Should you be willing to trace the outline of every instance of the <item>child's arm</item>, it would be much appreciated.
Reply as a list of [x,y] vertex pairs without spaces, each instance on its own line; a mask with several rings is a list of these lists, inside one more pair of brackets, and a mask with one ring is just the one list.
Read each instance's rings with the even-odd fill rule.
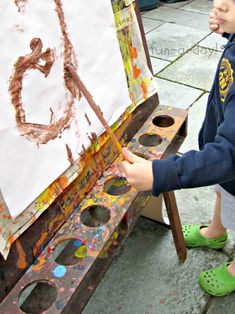
[[123,161],[120,165],[120,170],[124,173],[127,180],[130,184],[138,190],[141,191],[152,190],[153,185],[153,181],[152,162],[145,159],[137,156],[132,153],[125,148],[123,148],[123,154],[125,155],[126,159],[130,161],[131,162],[125,161]]

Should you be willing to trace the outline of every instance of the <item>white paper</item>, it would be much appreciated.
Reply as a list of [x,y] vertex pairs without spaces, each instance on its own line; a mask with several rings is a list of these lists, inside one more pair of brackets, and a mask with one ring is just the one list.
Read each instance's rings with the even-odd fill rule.
[[[0,189],[12,217],[16,217],[57,178],[70,166],[66,148],[66,143],[71,150],[73,159],[77,161],[83,145],[87,148],[90,144],[89,137],[92,131],[98,136],[105,130],[83,97],[79,101],[75,100],[73,105],[68,109],[68,101],[72,99],[71,94],[66,87],[63,75],[64,43],[58,15],[56,11],[56,1],[50,0],[30,1],[17,1],[1,0],[0,7],[0,104],[0,140],[1,144],[0,165]],[[62,0],[62,5],[67,31],[67,36],[73,48],[73,64],[77,64],[77,72],[99,106],[110,125],[114,123],[131,103],[128,92],[124,68],[116,35],[115,23],[110,0]],[[43,44],[42,53],[49,47],[53,53],[55,59],[47,77],[37,69],[29,69],[23,75],[21,96],[26,122],[48,125],[66,116],[69,109],[72,116],[66,125],[56,137],[43,144],[37,142],[32,137],[21,134],[16,124],[16,112],[9,90],[10,83],[14,74],[14,65],[20,56],[26,56],[32,52],[29,46],[30,42],[33,38],[40,38]],[[42,66],[46,63],[41,59],[37,63]],[[90,125],[86,119],[85,113],[89,117]]]

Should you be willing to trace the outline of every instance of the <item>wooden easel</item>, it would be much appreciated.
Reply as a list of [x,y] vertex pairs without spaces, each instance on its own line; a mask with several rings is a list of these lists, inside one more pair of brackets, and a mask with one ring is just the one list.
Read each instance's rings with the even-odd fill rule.
[[[33,281],[41,279],[49,280],[55,260],[53,256],[53,251],[62,235],[65,239],[68,233],[66,228],[71,231],[69,235],[76,238],[76,218],[87,205],[85,196],[88,192],[89,199],[99,202],[98,193],[104,186],[107,177],[100,178],[100,172],[107,170],[111,166],[115,166],[119,152],[114,148],[110,139],[94,157],[101,166],[98,172],[92,177],[94,188],[90,191],[85,189],[79,191],[80,182],[89,176],[90,170],[96,167],[95,163],[86,166],[83,172],[63,193],[17,241],[27,254],[25,258],[28,266],[37,267],[38,263],[45,261],[39,272],[35,271],[32,277],[25,273],[27,268],[21,269],[16,267],[19,258],[16,243],[12,247],[7,262],[0,258],[1,277],[0,300],[1,298],[0,312],[5,314],[10,313],[21,313],[17,301],[22,289]],[[54,307],[49,308],[45,313],[80,313],[94,290],[89,289],[90,285],[96,287],[118,251],[131,231],[147,202],[150,196],[128,192],[122,201],[127,211],[120,217],[118,225],[110,237],[114,241],[104,243],[104,250],[90,262],[89,270],[76,285],[75,291],[70,293],[68,300],[63,309],[55,311]],[[156,115],[165,111],[169,114],[166,107],[159,110],[158,94],[155,94],[136,109],[132,114],[115,133],[123,146],[129,145],[136,149],[142,149],[136,144],[139,136],[152,128],[151,121],[151,115]],[[186,253],[178,210],[173,191],[163,194],[178,257],[180,263],[186,260]],[[165,147],[164,156],[177,151],[186,135],[187,121],[187,111],[173,108],[171,112],[175,119],[174,132],[169,134],[166,130],[164,137],[168,138],[169,145]],[[152,69],[138,5],[136,1],[136,11],[149,68]],[[119,214],[119,199],[107,198],[107,202],[115,213]],[[68,279],[63,285],[68,293],[70,288]],[[43,232],[47,232],[47,236],[38,244]],[[78,276],[78,274],[71,269],[71,275]],[[115,232],[119,234],[115,239]]]

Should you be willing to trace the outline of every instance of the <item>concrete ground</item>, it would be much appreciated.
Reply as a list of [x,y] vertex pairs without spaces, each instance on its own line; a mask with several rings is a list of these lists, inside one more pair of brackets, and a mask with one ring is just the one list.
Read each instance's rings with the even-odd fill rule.
[[[201,271],[219,265],[233,256],[235,233],[231,231],[229,242],[223,251],[219,251],[203,248],[189,249],[187,261],[179,266],[173,242],[171,231],[162,225],[141,216],[121,251],[109,269],[84,310],[82,314],[184,314],[188,313],[197,314],[201,313],[214,314],[230,314],[235,313],[235,293],[231,294],[225,297],[212,297],[202,291],[197,282],[197,278]],[[203,119],[208,93],[216,68],[217,62],[221,55],[221,47],[226,41],[219,36],[210,32],[208,26],[208,15],[212,6],[212,0],[190,0],[171,4],[161,3],[159,8],[143,13],[142,17],[154,73],[161,88],[159,94],[160,104],[188,109],[189,113],[188,135],[180,151],[185,152],[190,149],[197,149],[197,132]],[[205,223],[210,221],[213,210],[214,200],[214,192],[212,187],[176,191],[176,195],[182,223]]]

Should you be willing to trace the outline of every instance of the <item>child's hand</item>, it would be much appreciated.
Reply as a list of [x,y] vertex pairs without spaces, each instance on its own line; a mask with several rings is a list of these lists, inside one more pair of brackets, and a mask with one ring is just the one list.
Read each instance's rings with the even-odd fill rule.
[[124,161],[120,164],[120,168],[123,173],[124,173],[126,178],[130,185],[131,185],[135,188],[140,191],[143,191],[152,190],[153,181],[152,166],[152,162],[145,159],[137,156],[129,151],[125,148],[124,147],[123,152],[123,153],[126,158],[129,162],[128,161]]
[[216,12],[217,11],[213,8],[211,11],[209,18],[209,27],[211,31],[216,33],[219,34],[223,34],[224,31],[223,31],[218,23]]

